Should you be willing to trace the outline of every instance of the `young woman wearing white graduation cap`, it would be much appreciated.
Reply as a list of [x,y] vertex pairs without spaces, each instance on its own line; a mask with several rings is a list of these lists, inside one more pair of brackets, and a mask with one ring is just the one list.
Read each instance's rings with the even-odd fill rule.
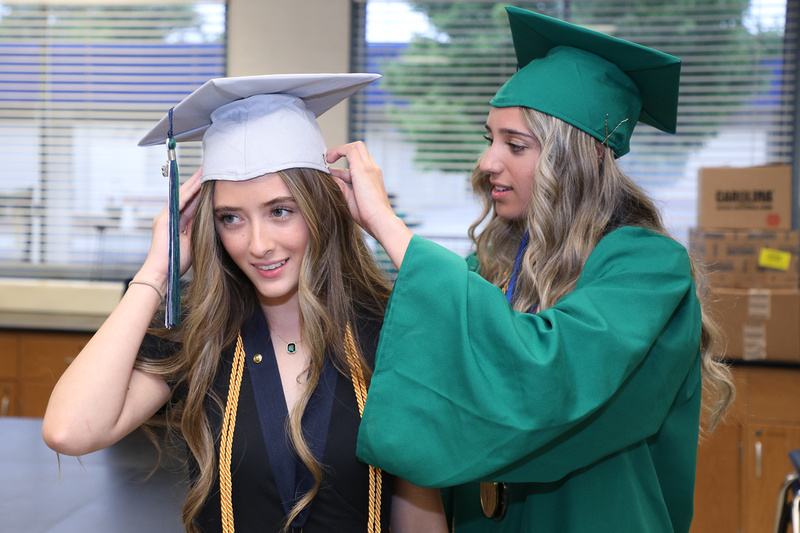
[[354,187],[345,188],[355,219],[384,246],[399,271],[380,336],[377,362],[359,436],[358,456],[423,486],[451,487],[445,507],[453,515],[455,533],[520,532],[687,532],[691,524],[702,385],[707,388],[712,428],[731,401],[733,390],[727,370],[715,358],[716,329],[704,310],[702,279],[683,246],[669,238],[653,201],[619,168],[615,159],[628,152],[630,135],[638,121],[670,133],[675,132],[680,61],[668,55],[528,11],[509,7],[508,12],[520,70],[495,94],[484,129],[489,146],[474,168],[473,187],[485,210],[470,230],[477,251],[466,260],[411,233],[393,212],[385,194],[380,170],[360,142],[330,150],[329,162],[346,156],[350,170],[333,173]]
[[[179,431],[189,450],[191,485],[182,515],[187,531],[355,532],[400,531],[446,531],[438,491],[413,487],[355,459],[356,436],[390,287],[375,262],[325,161],[325,145],[315,117],[379,76],[362,74],[241,77],[211,80],[178,104],[139,144],[167,143],[173,161],[175,142],[203,139],[203,166],[173,195],[174,218],[165,210],[155,219],[151,251],[120,303],[56,385],[44,419],[43,436],[50,447],[63,454],[82,455],[113,444],[164,408],[169,426]],[[192,266],[182,312],[166,322],[181,325],[145,335],[169,289],[171,273],[183,274]],[[169,266],[168,250],[180,248],[179,265]],[[177,293],[168,303],[179,303]]]

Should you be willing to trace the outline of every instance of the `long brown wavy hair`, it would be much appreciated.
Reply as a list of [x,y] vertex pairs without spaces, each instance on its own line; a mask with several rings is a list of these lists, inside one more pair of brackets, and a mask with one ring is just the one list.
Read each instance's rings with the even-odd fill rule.
[[[529,239],[516,285],[514,307],[518,311],[549,308],[574,288],[589,256],[601,239],[612,230],[624,226],[639,226],[669,237],[656,206],[644,191],[617,166],[612,149],[572,125],[545,113],[522,107],[523,118],[541,149],[532,185],[532,197],[524,220],[510,220],[499,217],[494,211],[488,174],[481,171],[479,159],[472,174],[472,188],[482,205],[482,212],[469,229],[469,236],[474,242],[483,277],[499,287],[503,284],[514,261],[523,235],[527,230]],[[735,392],[729,368],[721,362],[722,336],[720,329],[708,310],[709,294],[702,265],[692,262],[692,274],[702,310],[701,356],[709,431],[716,427],[733,400]]]
[[[344,325],[350,323],[353,334],[357,335],[355,324],[360,316],[383,317],[391,288],[384,273],[378,266],[359,228],[350,215],[344,196],[333,178],[326,173],[309,169],[289,169],[279,173],[291,192],[309,229],[309,243],[302,263],[298,290],[303,340],[310,354],[307,383],[288,420],[288,432],[296,452],[315,478],[315,487],[296,503],[285,522],[285,532],[293,519],[317,495],[322,479],[322,467],[313,456],[303,435],[301,420],[309,400],[318,383],[326,351],[331,354],[336,368],[345,375],[351,375],[345,352]],[[215,443],[219,436],[212,431],[204,405],[210,397],[223,410],[223,400],[213,394],[212,388],[222,352],[235,342],[239,331],[258,302],[253,286],[226,252],[216,232],[213,207],[214,181],[208,181],[201,188],[191,239],[193,274],[182,302],[184,319],[176,331],[158,330],[156,334],[180,342],[182,349],[174,356],[162,361],[138,361],[139,368],[165,377],[174,388],[181,387],[189,392],[184,401],[167,407],[167,426],[179,430],[198,466],[199,474],[191,486],[182,513],[185,529],[190,532],[197,531],[194,520],[208,497],[218,471]],[[361,355],[361,370],[368,381],[371,371]]]

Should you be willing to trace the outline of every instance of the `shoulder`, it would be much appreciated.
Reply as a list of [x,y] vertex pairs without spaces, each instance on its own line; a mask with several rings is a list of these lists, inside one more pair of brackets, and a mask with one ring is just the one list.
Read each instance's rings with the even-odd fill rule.
[[685,250],[683,246],[672,238],[643,227],[633,226],[622,226],[608,233],[600,242],[609,245],[620,243],[630,243],[635,242],[639,244],[647,244],[655,246],[661,246],[674,247]]
[[360,310],[355,327],[355,332],[360,350],[371,367],[373,366],[374,358],[377,348],[380,334],[383,323],[383,317],[361,311]]
[[682,244],[667,236],[642,227],[626,226],[614,230],[601,239],[590,256],[587,265],[592,262],[614,258],[621,259],[638,263],[656,264],[666,259],[670,259],[669,266],[673,266],[673,263],[684,264],[688,269],[689,263],[689,258],[687,250]]
[[179,352],[182,344],[176,339],[174,333],[158,331],[154,332],[148,332],[145,336],[140,347],[139,354],[141,358],[152,360],[163,360],[173,356]]
[[690,282],[692,277],[691,263],[687,250],[682,244],[667,236],[639,227],[626,226],[614,230],[601,239],[587,260],[576,288],[599,279],[620,276],[624,279],[634,274],[642,279],[649,278],[655,283],[671,280],[686,284]]

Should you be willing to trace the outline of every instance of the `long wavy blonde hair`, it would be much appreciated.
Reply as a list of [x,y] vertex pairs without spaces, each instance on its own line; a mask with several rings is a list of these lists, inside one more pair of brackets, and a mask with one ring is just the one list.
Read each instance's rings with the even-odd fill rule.
[[[298,290],[303,341],[311,355],[307,383],[288,420],[288,432],[295,451],[314,476],[316,486],[297,502],[286,519],[284,530],[288,531],[292,519],[313,500],[321,485],[322,467],[309,450],[301,426],[301,419],[311,396],[318,383],[326,352],[332,354],[335,367],[346,376],[351,375],[345,352],[344,325],[350,323],[353,334],[357,335],[355,324],[360,316],[383,317],[391,288],[349,212],[344,196],[331,175],[309,169],[289,169],[279,173],[290,190],[309,229],[310,240],[302,263]],[[216,439],[203,404],[210,398],[223,410],[223,400],[213,394],[212,388],[222,352],[235,342],[239,331],[258,302],[253,286],[225,251],[215,230],[213,202],[214,182],[210,181],[202,186],[194,222],[191,243],[193,275],[183,300],[184,318],[178,331],[159,330],[154,333],[181,342],[181,349],[174,357],[161,361],[139,360],[139,368],[163,376],[175,387],[183,387],[188,393],[184,402],[168,406],[167,425],[179,430],[198,466],[199,474],[190,488],[182,513],[185,529],[190,532],[197,531],[194,521],[209,495],[217,474]],[[361,355],[360,368],[368,381],[371,371]]]
[[[475,245],[482,277],[499,286],[503,284],[514,261],[523,235],[527,230],[529,239],[516,284],[514,307],[517,311],[549,308],[574,288],[589,256],[603,236],[621,226],[638,226],[668,236],[657,207],[644,191],[625,174],[616,163],[613,150],[577,128],[553,116],[522,107],[523,118],[541,149],[532,185],[532,196],[524,220],[510,220],[499,217],[493,210],[489,175],[480,170],[480,159],[473,170],[472,187],[482,206],[482,212],[468,231]],[[721,331],[708,310],[709,293],[702,266],[692,262],[692,274],[702,310],[701,356],[709,431],[716,426],[733,400],[735,392],[729,369],[719,359],[722,346]],[[478,233],[478,228],[485,223],[485,227]]]

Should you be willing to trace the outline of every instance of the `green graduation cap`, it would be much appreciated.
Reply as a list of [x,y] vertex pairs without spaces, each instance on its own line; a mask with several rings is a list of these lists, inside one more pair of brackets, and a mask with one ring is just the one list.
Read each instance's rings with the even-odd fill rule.
[[524,106],[552,115],[580,129],[613,148],[618,158],[629,152],[629,141],[636,123],[640,121],[668,133],[676,132],[680,59],[649,48],[520,8],[507,8],[519,69],[496,94],[490,104],[495,107]]

